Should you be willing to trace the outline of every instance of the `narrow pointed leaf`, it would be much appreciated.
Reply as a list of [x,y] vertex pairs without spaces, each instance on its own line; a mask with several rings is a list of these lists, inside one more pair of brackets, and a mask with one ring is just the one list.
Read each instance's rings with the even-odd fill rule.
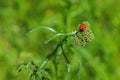
[[39,27],[34,28],[27,32],[26,35],[27,35],[33,32],[38,30],[42,30],[45,29],[50,31],[54,33],[57,33],[57,31],[50,27],[43,26],[39,26]]
[[65,35],[64,33],[60,33],[56,34],[46,41],[45,40],[44,45],[48,43],[52,40],[60,36]]

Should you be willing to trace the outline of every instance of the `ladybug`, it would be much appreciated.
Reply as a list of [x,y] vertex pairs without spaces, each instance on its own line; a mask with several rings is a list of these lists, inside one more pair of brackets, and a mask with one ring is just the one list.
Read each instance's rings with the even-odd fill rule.
[[84,23],[83,23],[79,25],[79,29],[80,31],[84,31],[86,29],[87,25]]

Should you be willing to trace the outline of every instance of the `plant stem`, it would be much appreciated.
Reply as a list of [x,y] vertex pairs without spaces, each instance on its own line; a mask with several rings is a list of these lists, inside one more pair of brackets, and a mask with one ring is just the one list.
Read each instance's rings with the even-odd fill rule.
[[57,51],[59,48],[59,46],[60,48],[67,39],[69,35],[65,35],[65,37],[61,40],[59,42],[54,50],[47,56],[45,61],[44,61],[40,67],[40,69],[44,67],[47,63]]
[[70,63],[66,55],[65,54],[63,47],[63,45],[61,46],[62,52],[62,53],[67,63],[67,71],[70,72]]

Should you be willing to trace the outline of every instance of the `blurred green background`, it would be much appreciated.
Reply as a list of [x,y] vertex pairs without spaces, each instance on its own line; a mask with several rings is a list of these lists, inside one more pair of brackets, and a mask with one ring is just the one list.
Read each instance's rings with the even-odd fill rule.
[[[58,76],[56,79],[55,75],[55,71],[54,66],[51,61],[50,61],[46,67],[50,69],[52,73],[50,73],[52,80],[77,80],[77,74],[81,79],[82,80],[120,80],[120,0],[0,0],[0,80],[27,80],[26,75],[25,76],[23,72],[18,73],[16,70],[16,66],[24,62],[32,60],[33,61],[37,63],[41,63],[49,53],[53,50],[56,45],[58,40],[53,40],[48,44],[44,47],[41,47],[41,44],[46,40],[50,38],[54,34],[48,31],[43,30],[41,31],[37,30],[27,36],[24,34],[28,31],[33,28],[37,27],[41,25],[45,25],[53,28],[59,32],[63,32],[65,33],[73,31],[77,28],[77,25],[83,21],[88,21],[91,25],[92,30],[96,38],[85,47],[77,46],[73,46],[73,48],[72,49],[68,48],[65,49],[67,56],[69,59],[71,63],[71,72],[67,74],[65,61],[62,56],[58,61]],[[80,62],[81,66],[78,66],[78,62]],[[80,71],[78,75],[78,72],[79,67],[80,67]]]

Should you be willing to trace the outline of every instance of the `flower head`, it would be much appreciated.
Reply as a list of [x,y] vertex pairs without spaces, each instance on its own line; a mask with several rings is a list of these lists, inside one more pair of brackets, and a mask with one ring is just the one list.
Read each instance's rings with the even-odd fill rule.
[[86,21],[82,22],[84,23],[78,25],[78,28],[76,32],[73,36],[75,44],[82,45],[82,46],[86,46],[88,43],[89,42],[93,40],[94,39],[94,35],[91,30],[90,28],[90,24]]

